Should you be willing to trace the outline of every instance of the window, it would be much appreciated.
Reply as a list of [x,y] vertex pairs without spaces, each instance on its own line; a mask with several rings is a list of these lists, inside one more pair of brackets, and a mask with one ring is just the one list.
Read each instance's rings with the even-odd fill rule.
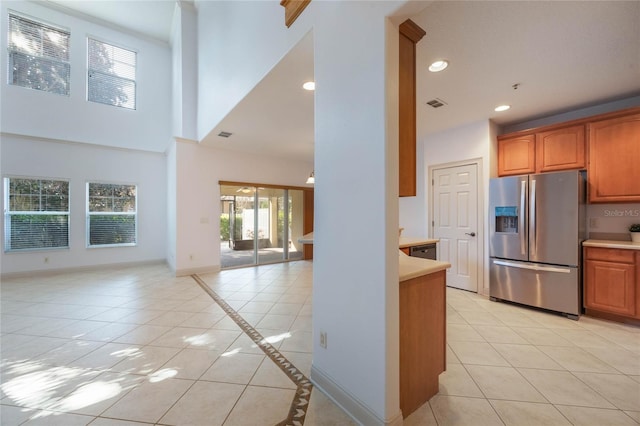
[[132,109],[136,109],[136,52],[118,47],[94,39],[88,38],[88,101]]
[[87,187],[88,197],[87,233],[88,237],[88,246],[135,245],[137,241],[136,230],[137,216],[136,212],[137,186],[129,185],[98,183],[88,183]]
[[61,180],[48,180],[21,178],[5,178],[5,251],[10,251],[69,247],[69,182]]
[[20,16],[10,13],[9,18],[8,49],[8,84],[64,95],[69,95],[70,79],[69,47],[70,32]]

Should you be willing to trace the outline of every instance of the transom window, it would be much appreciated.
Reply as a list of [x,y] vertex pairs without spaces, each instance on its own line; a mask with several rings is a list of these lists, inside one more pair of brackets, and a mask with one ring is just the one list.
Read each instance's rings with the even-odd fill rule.
[[5,251],[31,250],[36,249],[69,248],[69,182],[64,180],[53,180],[22,178],[4,178],[5,192]]
[[136,52],[115,46],[89,37],[88,42],[88,100],[94,102],[131,109],[136,109],[136,66],[137,56]]
[[88,202],[87,229],[88,246],[110,246],[135,245],[137,241],[137,185],[128,185],[104,183],[87,183]]
[[70,71],[69,52],[70,32],[59,28],[18,15],[10,13],[8,31],[8,83],[14,85],[68,96],[70,92]]

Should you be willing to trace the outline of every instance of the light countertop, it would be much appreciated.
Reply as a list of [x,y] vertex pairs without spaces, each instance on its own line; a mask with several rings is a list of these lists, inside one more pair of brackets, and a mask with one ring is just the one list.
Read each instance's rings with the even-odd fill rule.
[[302,244],[313,244],[313,238],[314,240],[313,232],[311,232],[304,235],[298,239],[298,242]]
[[[446,269],[450,267],[450,263],[446,262],[407,256],[406,254],[399,250],[399,280],[400,282]],[[399,248],[409,247],[413,246],[433,243],[437,243],[439,240],[435,239],[404,237],[400,237]],[[313,232],[301,236],[297,241],[303,244],[313,244]]]
[[409,247],[435,243],[439,242],[439,239],[420,238],[412,237],[402,237],[402,235],[399,239],[399,248],[405,248]]
[[[421,245],[437,243],[440,239],[435,239],[412,237],[399,237],[399,248],[404,248]],[[314,240],[314,234],[315,233],[311,232],[304,235],[298,239],[298,242],[304,244],[313,244]]]
[[451,263],[433,260],[415,257],[411,257],[399,251],[399,281],[402,282],[410,279],[440,271],[449,268]]
[[636,243],[629,241],[602,240],[590,239],[583,242],[583,246],[589,247],[593,247],[612,248],[621,249],[640,250],[640,243]]

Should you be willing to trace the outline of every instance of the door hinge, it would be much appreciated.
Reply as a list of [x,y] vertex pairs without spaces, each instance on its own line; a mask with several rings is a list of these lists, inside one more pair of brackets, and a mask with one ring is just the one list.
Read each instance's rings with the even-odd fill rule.
[[432,186],[436,185],[435,184],[435,180],[433,178],[432,180]]

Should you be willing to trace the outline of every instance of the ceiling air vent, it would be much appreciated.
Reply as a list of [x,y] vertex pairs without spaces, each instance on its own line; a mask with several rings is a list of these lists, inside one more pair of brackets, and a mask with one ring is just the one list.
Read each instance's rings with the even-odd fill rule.
[[230,137],[232,134],[232,133],[224,131],[221,131],[218,135],[218,136],[226,138]]
[[434,108],[438,108],[448,104],[439,98],[436,98],[432,100],[427,102],[427,105],[429,105]]

